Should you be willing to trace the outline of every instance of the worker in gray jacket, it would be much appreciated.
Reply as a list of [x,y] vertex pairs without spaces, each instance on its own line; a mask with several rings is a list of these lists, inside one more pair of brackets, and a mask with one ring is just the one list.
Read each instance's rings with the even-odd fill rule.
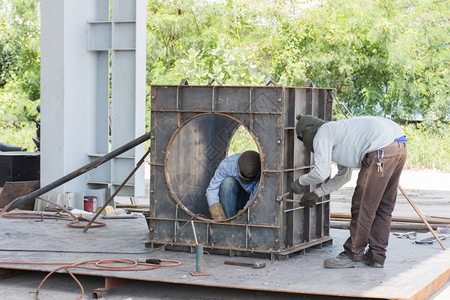
[[[407,157],[406,137],[402,129],[393,121],[380,117],[369,116],[352,118],[346,120],[326,122],[315,117],[307,115],[303,116],[298,115],[297,119],[296,132],[297,136],[303,143],[306,149],[314,153],[314,166],[310,172],[301,176],[291,184],[291,190],[295,193],[300,194],[305,192],[308,185],[322,184],[313,191],[304,194],[300,201],[300,205],[313,208],[319,198],[338,189],[350,180],[353,168],[360,168],[357,184],[352,197],[350,231],[350,236],[344,244],[344,251],[336,257],[325,260],[324,264],[325,268],[344,268],[361,267],[365,265],[381,268],[385,262],[391,222],[391,215],[395,204],[400,176]],[[338,171],[334,177],[323,183],[330,176],[332,162],[336,162]]]

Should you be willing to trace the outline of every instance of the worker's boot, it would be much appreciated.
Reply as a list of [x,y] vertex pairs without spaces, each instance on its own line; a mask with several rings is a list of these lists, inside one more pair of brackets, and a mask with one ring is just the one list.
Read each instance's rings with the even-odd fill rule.
[[225,214],[221,203],[217,202],[210,206],[209,209],[212,219],[218,221],[222,221],[226,219],[227,219]]
[[345,252],[341,252],[339,255],[334,258],[330,258],[325,260],[324,263],[324,267],[327,268],[335,269],[350,268],[360,268],[365,266],[362,260],[357,261],[353,261]]
[[383,264],[373,259],[373,255],[371,251],[369,249],[364,255],[364,261],[365,265],[370,266],[368,267],[379,268],[383,268],[384,266]]

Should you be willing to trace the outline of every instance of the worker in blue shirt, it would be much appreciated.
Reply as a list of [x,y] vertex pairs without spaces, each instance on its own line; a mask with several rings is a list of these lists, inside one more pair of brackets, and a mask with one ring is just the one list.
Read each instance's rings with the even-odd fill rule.
[[253,198],[257,190],[259,182],[261,170],[261,161],[259,153],[253,150],[249,150],[242,153],[232,155],[224,159],[219,165],[206,191],[206,196],[211,216],[214,220],[221,221],[230,218],[238,213],[239,210],[245,209]]

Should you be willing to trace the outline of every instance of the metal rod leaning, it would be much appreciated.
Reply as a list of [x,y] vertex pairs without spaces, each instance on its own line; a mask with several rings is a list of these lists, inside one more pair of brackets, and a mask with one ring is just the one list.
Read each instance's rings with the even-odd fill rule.
[[408,196],[404,190],[399,183],[398,187],[399,189],[410,204],[416,212],[427,227],[428,229],[436,239],[443,249],[443,250],[447,250],[446,249],[442,242],[431,226],[429,224],[427,220],[426,219],[417,208],[410,198]]
[[35,191],[29,194],[22,197],[18,197],[11,202],[0,212],[1,217],[8,209],[16,207],[25,203],[52,190],[57,187],[87,172],[97,167],[106,162],[148,140],[151,136],[151,131],[145,134],[107,154],[76,170]]
[[150,152],[150,148],[149,148],[140,160],[136,165],[136,166],[132,171],[122,183],[110,197],[99,210],[98,209],[96,213],[94,216],[83,229],[83,234],[87,231],[90,226],[95,220],[104,210],[108,205],[120,191],[123,187],[139,168],[143,163],[144,162],[146,157]]

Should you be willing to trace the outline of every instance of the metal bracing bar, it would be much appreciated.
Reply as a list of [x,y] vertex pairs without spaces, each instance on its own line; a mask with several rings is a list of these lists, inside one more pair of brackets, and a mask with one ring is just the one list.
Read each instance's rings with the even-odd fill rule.
[[150,148],[149,148],[140,160],[136,165],[136,166],[132,171],[115,191],[104,204],[101,208],[102,209],[98,210],[94,216],[83,229],[83,233],[85,233],[98,216],[103,212],[108,205],[120,191],[125,185],[128,181],[131,178],[144,162],[146,157],[150,154]]
[[294,203],[300,203],[301,201],[302,200],[287,199],[282,199],[282,201]]
[[[306,207],[298,206],[300,207],[296,207],[291,209],[284,210],[283,213],[285,213],[295,211],[300,209],[304,209]],[[323,200],[325,201],[318,202],[315,207],[317,207],[317,205],[318,205],[330,202],[330,200]],[[288,201],[291,202],[296,202],[296,200],[291,200],[293,201]]]
[[[198,114],[203,113],[212,113],[211,111],[207,110],[179,110],[181,109],[175,110],[169,110],[155,109],[151,112],[162,113],[194,113]],[[231,111],[214,111],[214,113],[231,114],[244,114],[265,115],[283,115],[283,113],[281,112],[255,112],[247,113],[249,112]]]
[[[249,227],[262,228],[275,229],[279,229],[280,227],[279,226],[269,225],[256,224],[240,223],[224,223],[221,221],[207,220],[210,221],[205,223],[212,226],[211,227],[215,224],[225,224],[228,226],[237,226],[244,227],[248,226]],[[164,218],[158,217],[147,217],[145,218],[149,220],[166,221],[189,222],[190,222],[190,220],[182,219]]]
[[174,229],[174,240],[172,241],[177,242],[178,240],[178,224],[179,226],[178,214],[179,204],[177,203],[175,208],[175,212]]
[[195,240],[195,244],[198,245],[198,241],[195,229],[194,221],[192,220],[191,219],[192,230],[193,228],[193,233]]
[[400,185],[399,183],[398,187],[399,189],[402,193],[413,208],[422,220],[426,226],[439,243],[443,250],[447,250],[446,249],[439,237],[435,232],[426,219],[421,213]]
[[268,173],[276,173],[287,172],[291,172],[304,169],[309,169],[314,167],[314,165],[311,165],[307,166],[303,166],[289,169],[271,170],[264,170],[261,172]]
[[149,132],[136,139],[97,159],[65,176],[60,178],[53,182],[29,194],[22,197],[17,198],[9,204],[0,212],[0,216],[9,209],[19,206],[37,197],[42,195],[67,182],[97,167],[108,161],[133,148],[149,139],[150,139],[151,133]]
[[247,226],[245,228],[245,249],[248,250],[249,248],[249,242],[250,228],[251,227]]

